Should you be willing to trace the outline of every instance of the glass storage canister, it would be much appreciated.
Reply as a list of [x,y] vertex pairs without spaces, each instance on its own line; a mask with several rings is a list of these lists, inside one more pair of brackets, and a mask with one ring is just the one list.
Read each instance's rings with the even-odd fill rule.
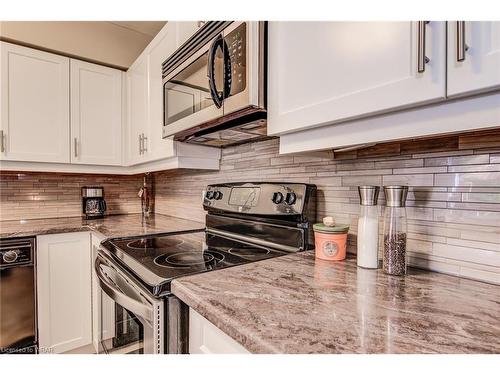
[[378,268],[378,253],[379,231],[379,215],[377,203],[379,192],[379,186],[358,186],[358,190],[360,198],[360,203],[361,207],[360,214],[358,221],[357,244],[357,264],[359,267],[375,269]]
[[384,186],[384,191],[386,199],[386,206],[384,215],[383,244],[383,269],[385,273],[392,275],[405,275],[407,272],[407,251],[406,247],[407,241],[407,236],[406,201],[408,190],[408,186]]

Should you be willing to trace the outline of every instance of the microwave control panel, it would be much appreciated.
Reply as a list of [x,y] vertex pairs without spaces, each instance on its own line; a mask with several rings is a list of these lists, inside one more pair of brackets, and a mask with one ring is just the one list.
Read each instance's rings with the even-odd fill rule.
[[232,31],[224,38],[229,51],[231,70],[231,77],[229,77],[231,89],[230,92],[230,96],[237,94],[245,90],[246,86],[246,48],[247,44],[246,37],[246,23],[243,23]]

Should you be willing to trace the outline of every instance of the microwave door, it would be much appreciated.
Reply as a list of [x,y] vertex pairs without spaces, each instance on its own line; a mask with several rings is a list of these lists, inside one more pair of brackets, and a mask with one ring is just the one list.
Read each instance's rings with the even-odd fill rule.
[[[218,107],[213,98],[213,92],[218,92],[222,82],[223,52],[219,47],[212,53],[216,37],[208,43],[194,53],[182,64],[168,75],[164,80],[163,90],[164,104],[164,118],[163,137],[167,137],[223,116],[222,106]],[[211,66],[210,73],[212,81],[209,76],[209,65]]]

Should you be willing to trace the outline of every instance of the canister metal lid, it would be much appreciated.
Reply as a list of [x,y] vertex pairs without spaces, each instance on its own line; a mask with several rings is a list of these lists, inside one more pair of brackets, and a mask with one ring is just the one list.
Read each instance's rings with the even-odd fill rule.
[[406,203],[407,196],[408,190],[408,186],[389,185],[391,186],[384,186],[384,191],[386,199],[386,205],[389,207],[405,207]]
[[380,188],[378,187],[380,186],[374,186],[366,185],[364,186],[358,186],[358,191],[360,198],[360,204],[366,206],[372,206],[377,205],[378,197]]

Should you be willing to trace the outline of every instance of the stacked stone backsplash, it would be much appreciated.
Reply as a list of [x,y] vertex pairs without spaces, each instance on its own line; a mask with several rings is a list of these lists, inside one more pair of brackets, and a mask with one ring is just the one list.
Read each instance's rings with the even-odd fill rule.
[[[284,181],[312,183],[318,185],[318,221],[324,216],[333,216],[338,223],[348,223],[351,227],[349,234],[349,252],[355,252],[357,221],[359,210],[357,186],[364,184],[380,185],[403,184],[410,186],[407,207],[409,238],[410,264],[423,268],[500,284],[500,130],[484,132],[422,140],[389,143],[349,152],[336,154],[332,152],[298,155],[279,155],[279,141],[276,139],[233,147],[222,151],[221,171],[169,171],[155,174],[155,208],[157,212],[203,222],[205,214],[201,207],[202,191],[207,184],[234,181]],[[385,203],[383,192],[379,201],[381,212]]]
[[143,175],[129,176],[113,176],[43,173],[33,173],[11,172],[1,171],[0,176],[0,220],[10,220],[80,216],[82,212],[81,186],[102,186],[104,190],[104,195],[107,205],[106,214],[141,213],[141,202],[137,194],[142,183]]

